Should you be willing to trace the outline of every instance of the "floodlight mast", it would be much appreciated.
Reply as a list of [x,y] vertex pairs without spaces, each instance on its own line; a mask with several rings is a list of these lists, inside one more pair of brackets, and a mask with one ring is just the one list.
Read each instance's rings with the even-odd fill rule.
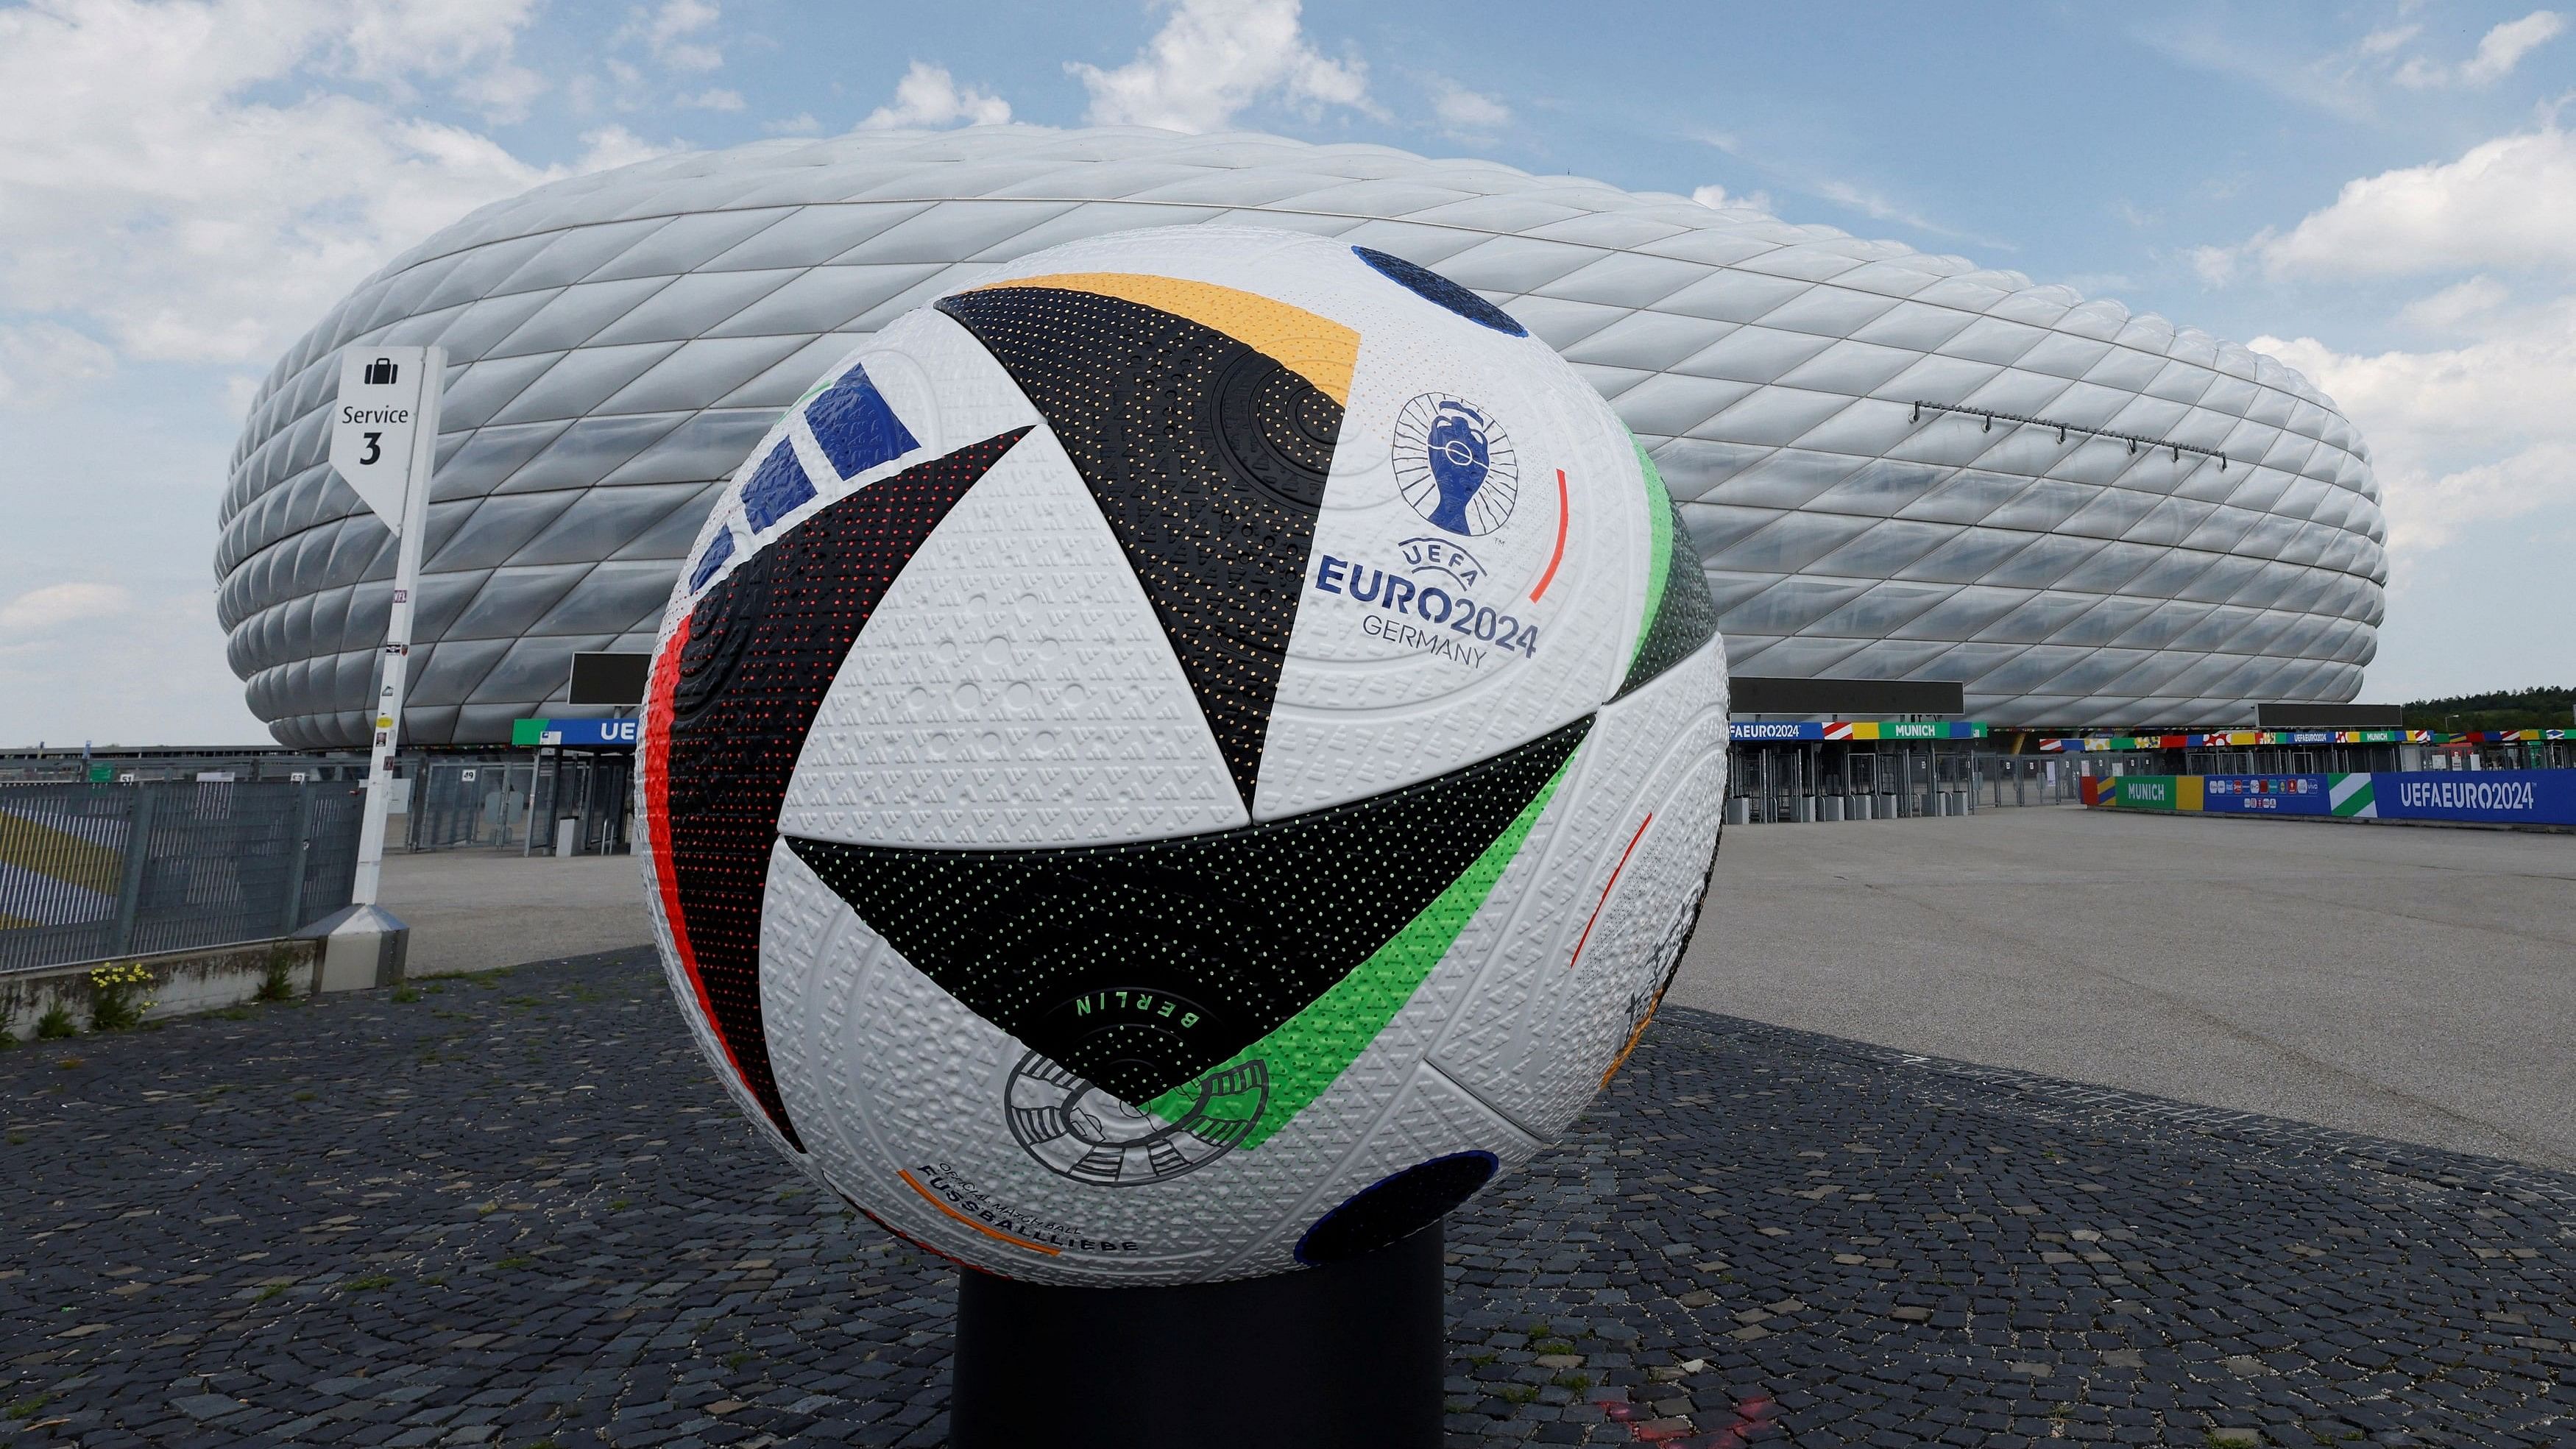
[[[425,540],[427,507],[435,461],[445,358],[443,347],[422,347],[412,369],[418,384],[397,516],[386,519],[397,535],[397,562],[373,726],[371,767],[367,780],[352,903],[363,906],[377,904],[395,761],[404,706],[414,613]],[[391,350],[361,347],[351,352],[375,358]],[[366,498],[382,515],[387,498]]]

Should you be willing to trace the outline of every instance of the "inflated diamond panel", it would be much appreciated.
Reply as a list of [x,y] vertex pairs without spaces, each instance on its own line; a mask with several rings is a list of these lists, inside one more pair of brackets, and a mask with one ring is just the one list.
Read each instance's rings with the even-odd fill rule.
[[[2358,433],[2304,378],[2275,362],[2197,331],[1962,260],[1569,177],[1262,136],[998,127],[929,135],[886,133],[686,154],[553,184],[477,212],[388,264],[286,353],[254,401],[230,467],[216,566],[230,661],[278,739],[305,747],[362,743],[394,559],[383,529],[323,462],[338,350],[360,342],[438,342],[451,357],[405,732],[414,743],[499,741],[514,718],[557,712],[575,649],[649,650],[660,605],[724,482],[788,405],[860,337],[1043,246],[1137,226],[1246,220],[1343,238],[1400,283],[1425,266],[1462,289],[1442,306],[1537,333],[1602,391],[1653,457],[1697,543],[1732,664],[1745,673],[1963,679],[1973,714],[2005,724],[2243,719],[2253,698],[2350,699],[2374,650],[2386,570],[2378,492]],[[844,418],[815,432],[812,463],[906,447],[870,409],[860,381]],[[1916,400],[2024,414],[2223,452],[2209,456],[1927,411]],[[1253,434],[1297,443],[1317,422],[1278,381],[1242,397]]]

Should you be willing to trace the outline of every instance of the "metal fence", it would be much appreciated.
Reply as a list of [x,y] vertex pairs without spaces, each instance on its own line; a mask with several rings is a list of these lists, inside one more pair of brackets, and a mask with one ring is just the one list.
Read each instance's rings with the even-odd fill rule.
[[346,783],[247,781],[0,785],[0,971],[261,939],[288,933],[350,904],[363,799],[358,787]]
[[550,751],[541,756],[426,757],[405,762],[411,790],[401,842],[414,852],[472,848],[553,855],[562,837],[561,821],[574,821],[570,843],[575,854],[620,853],[629,848],[631,827],[631,752]]
[[532,817],[532,793],[541,782],[533,759],[431,759],[411,764],[411,788],[404,844],[414,852],[474,847],[517,850],[525,846]]
[[[1883,750],[1759,746],[1737,746],[1731,758],[1727,818],[1732,823],[1836,822],[1970,814],[1990,809],[2075,803],[2079,798],[2078,775],[2087,767],[2063,756],[2019,756],[1906,746]],[[2108,764],[2091,767],[2108,774]]]

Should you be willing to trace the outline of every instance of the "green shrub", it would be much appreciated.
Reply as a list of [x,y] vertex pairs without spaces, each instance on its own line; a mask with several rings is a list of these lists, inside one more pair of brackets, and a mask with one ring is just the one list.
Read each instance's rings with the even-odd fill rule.
[[39,1019],[36,1031],[37,1038],[49,1040],[68,1038],[76,1034],[77,1028],[67,1008],[58,1002],[46,1011]]

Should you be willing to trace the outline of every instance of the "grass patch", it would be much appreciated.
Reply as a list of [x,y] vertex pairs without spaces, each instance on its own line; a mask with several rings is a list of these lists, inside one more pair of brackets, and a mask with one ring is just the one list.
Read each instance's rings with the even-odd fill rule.
[[1536,1401],[1540,1394],[1539,1387],[1527,1384],[1516,1383],[1498,1386],[1497,1396],[1506,1402],[1516,1405],[1525,1405]]
[[77,1027],[68,1009],[58,1002],[39,1017],[35,1035],[40,1040],[66,1039],[77,1034]]
[[9,1419],[22,1420],[32,1418],[50,1399],[50,1395],[38,1394],[19,1399],[7,1406],[5,1414]]
[[318,1094],[310,1090],[302,1090],[293,1094],[293,1100],[300,1102],[309,1102],[317,1099]]
[[391,999],[397,1003],[407,1004],[416,1002],[422,999],[422,992],[407,986],[396,988],[392,995]]
[[514,1255],[497,1260],[494,1266],[501,1269],[515,1270],[528,1268],[534,1265],[534,1258],[522,1255]]
[[1593,1381],[1588,1375],[1578,1372],[1573,1372],[1560,1375],[1551,1381],[1556,1385],[1579,1395],[1590,1387]]
[[290,978],[292,953],[285,948],[272,948],[268,955],[262,980],[252,1000],[262,1003],[274,1003],[288,1001],[294,993]]
[[56,1063],[57,1069],[68,1070],[78,1068],[85,1065],[85,1060],[77,1056],[66,1056],[59,1059]]
[[287,1285],[280,1283],[272,1283],[262,1288],[254,1297],[253,1302],[258,1303],[265,1302],[283,1293]]
[[343,1281],[339,1286],[344,1291],[372,1291],[391,1286],[396,1280],[389,1275],[379,1274],[369,1274]]

